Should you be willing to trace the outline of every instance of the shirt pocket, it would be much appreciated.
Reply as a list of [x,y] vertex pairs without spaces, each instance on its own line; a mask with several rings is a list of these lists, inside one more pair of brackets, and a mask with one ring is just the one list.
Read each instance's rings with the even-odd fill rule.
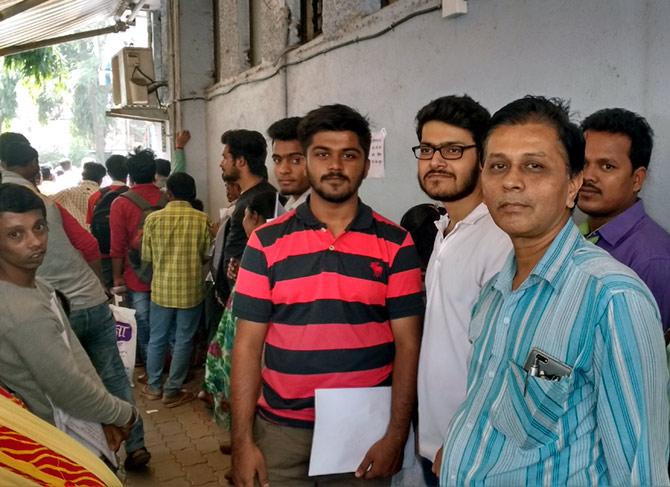
[[[500,395],[493,405],[491,412],[491,420],[493,427],[515,443],[521,450],[529,450],[536,449],[558,440],[559,421],[565,412],[568,395],[573,380],[572,375],[564,377],[558,381],[554,381],[532,376],[527,376],[527,372],[514,362],[510,361],[506,372],[503,385]],[[528,381],[526,386],[526,376]]]

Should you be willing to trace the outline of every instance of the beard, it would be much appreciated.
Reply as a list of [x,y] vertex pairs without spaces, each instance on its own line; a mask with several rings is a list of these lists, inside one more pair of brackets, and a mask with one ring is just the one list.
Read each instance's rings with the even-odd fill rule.
[[[358,190],[361,185],[365,175],[362,173],[353,181],[348,177],[338,173],[329,173],[323,176],[317,181],[315,177],[310,173],[308,171],[308,177],[312,188],[315,193],[319,195],[322,199],[331,203],[342,203],[348,200],[353,196],[357,194]],[[350,185],[344,192],[337,192],[329,191],[326,184],[321,184],[326,178],[336,176],[343,178]]]
[[[478,184],[480,172],[479,166],[475,165],[473,169],[460,186],[453,189],[444,189],[437,186],[432,188],[425,184],[423,179],[419,174],[417,177],[420,187],[431,199],[445,203],[458,201],[472,194],[476,188]],[[430,173],[430,170],[424,177]]]
[[240,170],[236,167],[232,166],[234,167],[231,167],[230,172],[226,173],[222,171],[222,178],[224,182],[233,183],[238,181],[240,177]]

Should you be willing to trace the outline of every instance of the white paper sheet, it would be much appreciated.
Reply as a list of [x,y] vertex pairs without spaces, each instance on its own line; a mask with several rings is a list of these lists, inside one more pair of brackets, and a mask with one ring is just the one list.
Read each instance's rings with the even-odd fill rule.
[[372,132],[372,136],[371,145],[369,153],[370,166],[367,178],[385,178],[385,169],[384,146],[387,133],[385,128],[380,129],[382,130]]
[[[391,403],[391,387],[386,387],[367,388],[317,389],[315,393],[315,423],[309,470],[309,476],[354,472],[360,464],[369,448],[385,434],[390,417]],[[414,435],[411,431],[405,449],[403,468],[411,466],[414,462]]]

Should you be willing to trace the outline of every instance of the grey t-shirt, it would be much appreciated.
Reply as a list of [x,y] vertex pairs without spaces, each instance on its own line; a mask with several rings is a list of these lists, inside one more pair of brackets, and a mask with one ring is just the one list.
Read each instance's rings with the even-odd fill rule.
[[[56,289],[66,295],[69,300],[73,311],[85,309],[102,304],[108,300],[100,281],[77,249],[73,246],[64,230],[60,212],[54,203],[48,198],[41,195],[47,210],[47,220],[49,227],[49,238],[46,255],[43,263],[38,270],[38,275]],[[17,174],[10,171],[2,170],[3,182],[18,184],[35,191],[31,183]]]
[[[38,278],[35,288],[25,288],[0,280],[0,367],[0,382],[13,391],[26,403],[30,411],[50,423],[54,423],[52,403],[73,417],[106,424],[125,425],[131,418],[133,409],[131,405],[111,395],[105,388],[95,369],[71,328],[59,303],[55,304],[61,316],[55,315],[54,304],[55,294],[50,286]],[[63,333],[67,336],[69,347],[63,337]]]

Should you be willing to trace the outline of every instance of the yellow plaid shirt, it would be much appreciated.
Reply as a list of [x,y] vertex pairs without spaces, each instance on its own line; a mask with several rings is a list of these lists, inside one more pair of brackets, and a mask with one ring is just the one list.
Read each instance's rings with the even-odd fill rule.
[[163,307],[186,309],[198,305],[204,299],[204,289],[203,264],[211,239],[208,227],[207,216],[203,212],[193,209],[189,203],[184,201],[170,201],[164,209],[153,212],[145,220],[142,242],[142,260],[151,263],[153,267],[153,276],[151,285],[152,301]]

